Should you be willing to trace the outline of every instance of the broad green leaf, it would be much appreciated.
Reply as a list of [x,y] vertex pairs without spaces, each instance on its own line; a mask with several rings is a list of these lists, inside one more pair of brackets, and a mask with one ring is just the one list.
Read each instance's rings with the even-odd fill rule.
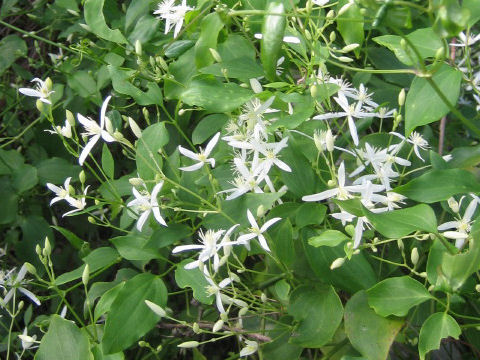
[[432,297],[423,284],[408,276],[401,277],[398,277],[386,279],[377,284],[373,287],[367,290],[368,302],[370,307],[374,308],[375,312],[381,316],[386,317],[392,315],[401,317],[406,316],[410,308],[432,298]]
[[330,229],[322,232],[320,235],[312,237],[308,239],[308,244],[315,247],[326,246],[330,247],[334,247],[344,242],[351,238],[343,233],[337,230],[330,230]]
[[294,317],[300,323],[294,330],[289,342],[303,347],[314,348],[318,348],[331,341],[342,320],[343,314],[343,307],[341,302],[333,287],[329,286],[319,287],[305,286],[297,287],[290,297],[290,303],[288,307],[288,313]]
[[24,159],[20,152],[15,150],[11,150],[5,151],[7,150],[0,149],[0,175],[10,175],[15,170],[20,168],[24,163]]
[[149,239],[145,238],[140,235],[127,235],[113,238],[111,241],[114,245],[122,257],[127,260],[135,260],[148,261],[152,259],[160,258],[162,257],[159,252],[157,247],[153,244],[151,244]]
[[210,52],[210,48],[216,49],[217,45],[217,40],[219,32],[223,28],[224,24],[219,14],[215,12],[213,12],[204,17],[200,25],[200,36],[195,45],[195,62],[198,69],[202,68],[211,64],[215,61],[214,60]]
[[321,204],[315,203],[303,203],[298,209],[296,213],[296,219],[295,223],[298,228],[301,228],[308,225],[318,225],[322,224],[323,220],[324,220],[327,208],[326,206]]
[[421,204],[415,206],[403,209],[379,213],[373,213],[364,208],[364,213],[375,229],[383,235],[390,238],[399,238],[416,231],[423,231],[431,233],[437,233],[437,220],[434,212],[431,207],[425,204]]
[[35,360],[90,360],[90,345],[86,333],[80,330],[73,321],[66,320],[57,315],[52,315],[48,331],[43,337],[39,348],[35,356]]
[[463,8],[469,10],[470,14],[470,19],[469,17],[468,24],[469,26],[473,26],[480,18],[480,3],[476,0],[463,0],[462,5]]
[[108,178],[113,179],[114,177],[114,160],[112,155],[106,143],[103,144],[101,162],[103,170],[107,176]]
[[156,83],[150,82],[146,84],[147,91],[143,91],[128,81],[136,71],[134,70],[125,70],[109,64],[107,67],[112,79],[112,85],[115,90],[116,91],[121,94],[127,95],[133,98],[137,104],[143,106],[155,104],[159,105],[163,105],[163,98],[162,91]]
[[107,291],[103,294],[95,307],[94,315],[95,319],[99,319],[101,316],[109,311],[113,302],[125,285],[125,281],[122,281]]
[[293,320],[291,316],[282,316],[269,328],[269,335],[273,341],[262,344],[262,354],[264,359],[269,359],[296,360],[300,359],[300,356],[304,349],[301,346],[293,344],[288,341],[293,337],[290,330]]
[[148,1],[140,0],[134,0],[130,2],[125,15],[125,31],[127,32],[135,23],[139,18],[149,13],[149,8],[150,4]]
[[124,44],[128,42],[118,29],[113,30],[107,26],[103,12],[104,0],[86,0],[84,4],[84,15],[86,23],[94,34],[103,39],[114,42],[118,44]]
[[359,351],[362,356],[369,360],[386,360],[391,346],[396,336],[403,325],[403,321],[395,318],[389,319],[379,316],[368,306],[366,292],[360,291],[349,299],[345,307],[345,331],[351,343],[355,349]]
[[105,355],[102,350],[101,346],[97,344],[91,350],[94,357],[94,360],[125,360],[125,356],[124,356],[123,352],[121,352],[113,354]]
[[128,36],[129,42],[135,44],[137,40],[142,44],[148,44],[150,40],[158,34],[158,28],[160,23],[160,19],[158,19],[149,14],[146,14],[136,21],[135,26],[131,33]]
[[[428,124],[439,120],[451,110],[448,107],[430,84],[429,79],[422,77],[416,77],[413,81],[409,91],[408,91],[405,104],[405,134],[408,136],[416,127]],[[431,81],[433,81],[446,98],[451,105],[455,106],[459,96],[462,77],[461,72],[450,66],[446,65],[442,65],[440,69],[431,77]]]
[[50,226],[61,233],[69,242],[75,249],[80,250],[84,244],[88,244],[86,242],[79,238],[79,237],[69,230],[59,226]]
[[154,179],[155,175],[162,166],[162,158],[158,151],[169,142],[169,135],[164,123],[157,123],[152,125],[151,125],[142,131],[142,137],[138,140],[137,144],[136,159],[137,171],[140,177],[145,180],[150,180]]
[[170,245],[177,241],[185,239],[190,233],[190,228],[185,225],[172,223],[174,224],[168,224],[168,227],[160,227],[154,231],[150,238],[149,243],[154,247],[158,248],[162,248]]
[[[108,247],[102,247],[94,250],[82,259],[84,263],[88,264],[90,269],[90,274],[106,266],[112,265],[114,263],[118,261],[119,257],[118,253],[115,249]],[[55,279],[55,285],[61,285],[74,280],[81,278],[85,265],[83,265],[72,271],[63,273]]]
[[275,224],[268,232],[272,240],[270,244],[272,246],[272,250],[278,259],[288,266],[294,262],[296,258],[294,245],[293,240],[293,232],[292,225],[289,219],[285,219],[275,226]]
[[213,136],[216,132],[220,131],[229,119],[227,115],[223,114],[213,114],[207,116],[201,120],[195,128],[192,134],[192,141],[195,145],[204,143],[208,139]]
[[21,167],[15,170],[12,174],[12,183],[18,194],[20,194],[34,187],[38,182],[37,169],[31,165],[26,164]]
[[252,97],[252,92],[233,83],[222,83],[217,80],[204,78],[192,80],[185,90],[181,94],[181,100],[189,105],[203,107],[206,111],[215,112],[228,112],[238,108]]
[[221,57],[223,62],[231,61],[232,60],[243,57],[247,57],[253,60],[255,59],[256,55],[255,49],[251,41],[250,41],[245,37],[240,35],[230,34],[227,39],[227,40],[219,44],[217,49]]
[[276,1],[269,1],[265,10],[266,14],[264,17],[262,29],[261,52],[260,58],[267,78],[271,81],[274,81],[276,76],[277,62],[280,56],[280,51],[282,46],[286,23],[286,17],[283,15],[285,10],[283,3]]
[[303,240],[303,246],[305,255],[312,270],[315,276],[320,279],[350,293],[369,288],[375,285],[377,281],[376,275],[370,264],[362,253],[357,254],[347,261],[339,268],[332,271],[330,268],[332,262],[338,258],[346,256],[343,245],[332,247],[323,246],[317,248],[313,247],[308,244],[308,239],[319,234],[308,228],[301,229],[301,236]]
[[88,72],[84,70],[77,70],[72,74],[67,76],[67,80],[68,86],[76,92],[80,96],[84,98],[88,98],[92,97],[98,101],[100,101],[100,94],[98,91],[96,82],[92,75]]
[[[406,37],[419,53],[422,59],[431,58],[435,57],[437,50],[443,47],[442,39],[435,34],[432,28],[425,28],[423,29],[418,29],[407,35]],[[404,50],[400,44],[402,37],[395,35],[385,35],[371,39],[379,44],[386,47],[395,53],[398,59],[403,63],[407,65],[412,65],[417,63],[418,59],[416,54],[407,43],[407,51]]]
[[[362,45],[364,40],[364,17],[360,11],[360,7],[354,3],[347,11],[337,18],[337,28],[341,35],[347,45],[355,43]],[[340,0],[337,5],[337,12],[345,5],[349,3],[349,0]],[[356,49],[354,53],[358,56],[360,50]]]
[[407,197],[412,200],[427,203],[432,203],[445,200],[454,195],[469,193],[476,193],[480,192],[480,184],[476,179],[474,175],[468,171],[460,169],[446,169],[442,170],[432,170],[412,180],[406,184],[398,187],[392,190]]
[[428,256],[426,268],[428,282],[433,285],[437,285],[438,274],[441,269],[444,254],[446,251],[445,246],[441,243],[439,239],[435,239],[433,243],[428,252]]
[[442,313],[438,312],[431,315],[424,323],[420,331],[418,347],[421,360],[425,360],[425,355],[432,350],[437,350],[440,346],[441,340],[448,337],[452,337],[458,339],[461,334],[461,329],[456,320],[446,313]]
[[67,177],[72,177],[72,181],[76,181],[81,170],[81,167],[75,164],[75,166],[63,158],[53,157],[46,160],[42,161],[36,165],[37,169],[37,174],[39,178],[40,183],[44,185],[47,183],[59,184],[63,184]]
[[213,64],[209,66],[204,67],[199,70],[201,73],[215,75],[215,76],[233,78],[242,80],[246,81],[252,78],[256,78],[264,76],[263,70],[261,66],[254,60],[250,58],[246,57],[242,57],[231,60]]
[[[286,103],[290,103],[293,109],[293,114],[289,114],[288,112],[283,112],[279,113],[279,118],[269,126],[269,129],[275,129],[280,127],[284,127],[288,129],[294,129],[296,128],[306,121],[310,119],[315,109],[314,105],[314,101],[310,95],[305,95],[303,96],[297,93],[287,94],[283,94],[279,93],[278,96],[279,99]],[[265,87],[274,87],[269,84]],[[272,83],[275,84],[280,84],[278,83]]]
[[18,58],[26,55],[27,51],[27,47],[25,41],[16,35],[9,35],[4,37],[0,41],[0,75],[13,64],[16,60]]
[[127,281],[116,297],[112,304],[106,320],[102,342],[102,347],[105,354],[111,354],[119,352],[129,347],[152,329],[159,320],[160,317],[151,311],[145,303],[146,299],[165,308],[167,297],[167,290],[161,279],[154,275],[147,273],[142,273]]
[[177,284],[180,288],[184,288],[188,287],[192,289],[194,298],[204,304],[209,304],[207,305],[213,304],[214,296],[208,296],[206,290],[209,284],[205,278],[204,274],[198,268],[190,269],[185,269],[184,266],[191,262],[191,260],[184,260],[176,266],[175,275],[175,280]]
[[334,202],[345,211],[356,216],[364,216],[364,208],[359,198],[352,198],[354,199],[343,200],[333,199]]

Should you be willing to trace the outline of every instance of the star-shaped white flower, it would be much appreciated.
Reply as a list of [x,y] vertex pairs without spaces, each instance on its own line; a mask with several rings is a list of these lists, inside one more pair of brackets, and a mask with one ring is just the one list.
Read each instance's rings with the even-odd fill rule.
[[46,185],[48,189],[55,193],[56,197],[55,197],[51,200],[50,205],[51,205],[61,200],[65,200],[70,197],[69,192],[69,187],[71,179],[71,177],[69,177],[65,180],[63,188],[55,185],[51,183],[47,183]]
[[107,142],[112,142],[116,140],[104,129],[106,122],[106,110],[109,102],[112,96],[108,96],[103,103],[101,108],[100,119],[100,125],[95,121],[80,114],[76,114],[80,123],[84,126],[86,132],[81,135],[90,137],[88,142],[82,151],[79,157],[79,164],[82,166],[86,158],[100,138]]
[[273,218],[267,221],[264,225],[260,227],[249,209],[247,209],[247,217],[250,223],[251,227],[249,230],[249,233],[242,235],[238,237],[237,242],[241,244],[244,243],[248,248],[250,240],[257,238],[260,244],[263,249],[269,252],[271,251],[263,234],[266,231],[274,224],[282,219],[279,217]]
[[210,154],[217,143],[220,136],[220,132],[218,132],[209,142],[204,150],[200,148],[200,152],[201,153],[197,154],[189,150],[182,147],[183,146],[178,146],[178,149],[181,154],[193,160],[197,161],[199,162],[191,166],[183,167],[178,168],[184,171],[194,171],[199,169],[208,163],[213,167],[215,167],[215,158],[209,158]]
[[38,78],[35,78],[30,81],[32,82],[36,82],[36,85],[37,84],[35,88],[19,88],[19,92],[27,96],[36,97],[41,101],[44,103],[49,104],[51,105],[51,101],[47,98],[55,91],[49,91],[46,82]]
[[126,205],[129,207],[135,207],[139,213],[141,213],[136,226],[139,231],[141,231],[144,225],[150,214],[153,212],[155,218],[162,226],[167,226],[166,222],[161,216],[157,199],[158,194],[162,187],[164,182],[160,181],[159,183],[155,185],[150,195],[146,190],[142,195],[134,186],[132,189],[135,199],[131,201]]
[[25,263],[16,274],[15,270],[17,269],[14,268],[6,273],[0,270],[0,288],[5,290],[9,289],[4,298],[0,300],[1,300],[0,305],[4,306],[12,299],[17,288],[22,294],[28,297],[31,301],[37,305],[37,306],[41,304],[38,298],[30,291],[23,287],[28,282],[24,280],[27,273],[27,269]]
[[63,136],[63,137],[70,138],[72,137],[72,127],[69,122],[67,119],[64,126],[55,126],[56,131],[52,130],[43,130],[52,134],[59,134]]
[[258,349],[258,343],[255,341],[249,340],[245,340],[245,344],[246,346],[242,348],[239,355],[241,357],[245,357],[254,354]]
[[172,27],[174,27],[174,38],[176,38],[183,24],[185,16],[188,11],[192,10],[194,9],[186,5],[186,0],[183,0],[181,5],[174,5],[176,0],[165,0],[159,4],[156,10],[152,13],[159,16],[158,17],[165,20],[165,35],[169,32]]
[[79,198],[75,198],[71,196],[66,197],[65,199],[74,209],[64,214],[62,217],[72,214],[76,212],[81,211],[86,207],[86,196],[89,186],[87,186],[84,190],[83,194],[84,195]]
[[409,143],[413,145],[413,148],[414,152],[418,158],[424,162],[426,161],[420,156],[419,149],[426,150],[430,147],[427,141],[420,134],[416,132],[412,132],[408,138],[398,133],[394,132],[390,132],[390,134],[394,135]]
[[[456,240],[455,246],[458,248],[462,247],[469,235],[471,228],[472,218],[474,214],[478,204],[478,198],[474,197],[470,203],[465,211],[464,216],[455,221],[449,221],[442,224],[438,226],[438,231],[444,231],[442,235],[448,238]],[[455,229],[454,231],[446,231],[444,230]]]

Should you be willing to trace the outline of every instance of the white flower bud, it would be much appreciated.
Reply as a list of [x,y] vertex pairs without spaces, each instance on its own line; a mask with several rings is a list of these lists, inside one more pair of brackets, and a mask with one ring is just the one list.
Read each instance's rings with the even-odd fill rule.
[[326,15],[326,20],[332,20],[335,16],[335,12],[334,10],[330,10]]
[[188,342],[184,342],[178,345],[177,346],[177,347],[184,348],[195,348],[199,346],[200,344],[199,342],[195,341],[186,341]]
[[411,261],[414,266],[418,263],[419,257],[418,249],[416,247],[412,249],[411,256]]
[[51,245],[49,241],[48,237],[46,237],[44,243],[44,255],[47,256],[51,254],[52,250]]
[[478,284],[475,286],[475,290],[480,293],[480,284]]
[[264,216],[265,214],[265,209],[263,205],[259,205],[257,209],[257,213],[256,211],[257,218],[260,218]]
[[360,46],[358,43],[351,43],[353,44],[346,45],[346,46],[342,48],[342,52],[348,52],[352,51],[356,49]]
[[339,59],[338,60],[342,62],[349,63],[349,62],[353,62],[353,59],[349,58],[350,57],[341,56],[337,58]]
[[331,31],[329,37],[330,41],[333,42],[336,40],[336,33],[333,31]]
[[89,271],[89,266],[88,262],[85,266],[85,267],[82,274],[82,282],[86,287],[89,281],[90,269]]
[[140,128],[136,122],[130,117],[128,117],[128,119],[129,125],[132,131],[137,138],[141,138],[142,134],[142,132]]
[[164,309],[158,305],[148,300],[145,300],[145,304],[156,314],[161,317],[166,317],[167,315]]
[[135,42],[135,53],[139,56],[143,55],[142,54],[142,46],[141,42],[137,39]]
[[338,259],[334,260],[330,266],[330,269],[333,270],[340,267],[344,264],[345,260],[345,258],[336,258]]
[[200,328],[198,323],[196,322],[194,322],[192,326],[192,331],[193,329],[194,333],[198,334],[201,333],[202,330]]
[[326,143],[326,147],[328,152],[333,152],[334,148],[334,144],[335,138],[332,133],[330,129],[328,129],[326,135],[325,141]]
[[211,54],[215,61],[219,63],[222,62],[222,59],[220,55],[217,51],[216,49],[210,48],[209,49],[209,50]]
[[72,112],[68,110],[66,110],[66,119],[67,121],[72,127],[75,126],[75,120],[74,116]]
[[139,178],[131,178],[130,177],[129,182],[132,186],[137,186],[139,187],[144,185],[144,183],[143,179]]
[[405,99],[406,95],[405,93],[405,89],[402,88],[402,89],[399,94],[398,98],[398,102],[399,106],[403,106],[405,103]]
[[266,294],[262,292],[261,296],[261,300],[264,304],[265,303],[267,302],[267,298]]
[[450,208],[454,213],[458,213],[459,211],[459,204],[455,199],[454,197],[450,197],[447,201],[448,205]]
[[213,332],[217,332],[223,328],[224,322],[224,321],[220,319],[220,320],[217,321],[214,325],[212,329]]
[[248,311],[248,307],[244,307],[240,309],[238,313],[238,314],[240,317],[245,315]]
[[423,278],[427,278],[427,273],[425,272],[423,272],[418,275]]
[[348,11],[351,6],[355,4],[352,2],[348,2],[348,3],[342,6],[338,12],[338,15],[336,16],[340,16],[342,15],[347,11]]
[[252,89],[255,93],[261,93],[263,90],[262,86],[259,81],[255,78],[249,79],[250,85]]
[[84,170],[81,170],[79,174],[79,181],[82,183],[80,184],[84,184],[86,179],[86,176]]
[[44,108],[44,103],[39,99],[37,99],[36,102],[36,108],[39,110],[37,111],[43,112]]
[[397,245],[399,249],[399,250],[403,252],[404,250],[404,244],[402,239],[398,239],[397,241]]

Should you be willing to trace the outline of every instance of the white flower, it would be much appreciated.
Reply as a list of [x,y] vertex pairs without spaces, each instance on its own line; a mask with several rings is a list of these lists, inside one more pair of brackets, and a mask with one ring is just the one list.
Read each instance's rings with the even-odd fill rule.
[[70,196],[65,198],[65,199],[74,209],[64,214],[62,217],[69,215],[82,210],[85,208],[86,204],[86,196],[89,186],[87,186],[84,190],[83,196],[77,199],[73,197]]
[[51,200],[50,205],[51,205],[61,200],[65,200],[70,197],[69,192],[69,186],[71,179],[71,177],[69,177],[65,180],[63,188],[55,185],[51,183],[47,183],[46,185],[49,189],[55,193],[56,197],[55,197]]
[[250,223],[251,227],[248,234],[245,234],[238,237],[237,242],[245,244],[248,247],[250,241],[254,238],[258,238],[260,244],[263,249],[269,252],[271,251],[263,234],[270,227],[274,224],[282,219],[279,217],[273,218],[269,220],[260,228],[258,224],[249,209],[247,209],[247,217]]
[[30,81],[32,82],[36,82],[37,84],[35,88],[36,89],[28,88],[21,88],[20,87],[19,92],[27,96],[35,97],[39,98],[39,100],[43,102],[51,105],[51,101],[47,98],[55,91],[49,91],[49,89],[47,85],[47,82],[42,80],[38,78],[35,78]]
[[37,342],[36,339],[36,335],[32,336],[29,336],[27,332],[27,328],[25,326],[23,333],[17,336],[19,337],[21,341],[22,347],[25,350],[27,350],[31,348],[33,349],[32,345]]
[[84,126],[86,132],[82,134],[82,135],[91,137],[81,153],[79,157],[79,164],[82,166],[86,158],[94,146],[100,138],[107,142],[112,142],[116,140],[104,129],[106,122],[106,117],[105,115],[108,104],[112,96],[108,96],[103,103],[101,108],[100,119],[100,126],[93,119],[87,118],[80,114],[76,114],[80,123]]
[[174,38],[176,38],[183,24],[185,16],[188,11],[192,10],[194,9],[186,5],[186,0],[183,0],[181,5],[174,5],[176,0],[165,0],[158,4],[157,10],[152,14],[159,15],[158,17],[165,20],[165,35],[169,32],[172,27],[174,27]]
[[459,41],[461,42],[457,43],[452,43],[449,45],[456,47],[468,47],[474,44],[480,40],[480,34],[476,35],[470,34],[468,34],[468,37],[463,31],[458,34]]
[[248,356],[254,354],[258,349],[258,344],[256,341],[246,340],[245,341],[246,346],[243,348],[241,350],[239,355],[242,357]]
[[127,205],[129,207],[131,206],[136,208],[141,214],[137,222],[137,229],[141,231],[145,223],[151,212],[153,212],[155,218],[162,226],[167,226],[166,222],[161,216],[157,199],[157,196],[163,185],[163,181],[161,181],[155,185],[153,189],[151,195],[145,190],[142,195],[134,186],[132,189],[135,199],[129,202]]
[[[284,36],[283,38],[283,42],[288,43],[298,44],[300,43],[300,39],[298,37],[292,36]],[[263,38],[263,34],[259,33],[255,33],[254,36],[257,39],[261,39]]]
[[193,160],[198,161],[198,163],[187,167],[182,167],[178,169],[186,171],[194,171],[199,169],[208,163],[213,167],[215,166],[215,158],[208,158],[211,152],[217,143],[220,136],[220,132],[218,132],[209,142],[204,150],[200,148],[200,152],[201,153],[197,154],[191,151],[180,146],[178,148],[179,152],[183,155]]
[[62,128],[62,126],[56,126],[55,129],[57,130],[43,130],[52,134],[59,134],[67,138],[71,138],[72,136],[72,128],[68,120],[65,120],[65,124]]
[[0,305],[5,306],[12,299],[14,294],[17,289],[34,303],[37,305],[41,304],[39,300],[32,292],[22,287],[27,283],[24,279],[27,273],[27,269],[25,263],[18,272],[19,273],[15,273],[15,268],[5,273],[2,271],[0,271],[0,287],[7,291],[7,288],[10,288],[4,298],[0,300]]
[[429,148],[428,142],[418,133],[416,132],[412,132],[408,139],[404,137],[404,136],[400,134],[395,132],[391,132],[390,134],[394,135],[409,143],[413,145],[413,148],[415,153],[418,158],[424,162],[425,161],[421,156],[418,149],[421,148],[419,149],[425,150]]
[[474,197],[470,203],[465,211],[464,216],[455,221],[446,222],[438,226],[438,230],[442,231],[450,229],[456,229],[453,231],[446,231],[442,233],[445,237],[456,240],[455,246],[458,248],[462,247],[466,239],[469,235],[471,229],[472,217],[474,215],[476,208],[478,204],[478,198]]
[[326,5],[329,1],[330,0],[312,0],[312,3],[318,6],[322,6]]
[[233,184],[234,188],[226,190],[219,192],[221,193],[226,192],[231,194],[226,197],[226,200],[232,200],[250,191],[254,191],[256,193],[263,193],[263,191],[258,185],[266,178],[266,174],[262,169],[258,160],[258,156],[251,164],[251,169],[248,169],[243,158],[234,157],[235,170],[239,175],[234,180]]

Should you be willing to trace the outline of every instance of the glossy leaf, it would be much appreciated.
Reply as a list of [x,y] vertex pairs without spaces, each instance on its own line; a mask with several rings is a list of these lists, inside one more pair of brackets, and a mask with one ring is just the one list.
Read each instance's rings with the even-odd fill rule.
[[[347,45],[355,43],[362,45],[364,40],[364,29],[363,31],[364,23],[364,17],[360,11],[360,7],[353,3],[346,12],[337,18],[337,28],[342,37]],[[349,3],[349,0],[339,0],[337,7],[337,12],[344,6]],[[358,49],[354,51],[358,56]]]
[[357,350],[368,360],[386,360],[391,346],[396,336],[403,325],[403,321],[394,318],[390,319],[385,318],[378,315],[368,306],[366,292],[360,291],[349,299],[345,307],[345,331],[353,347]]
[[119,29],[112,30],[107,26],[103,12],[104,0],[86,0],[84,4],[84,14],[86,23],[94,34],[103,39],[114,42],[119,44],[123,44],[127,42],[127,41],[120,31]]
[[337,230],[324,230],[320,235],[312,237],[308,239],[308,243],[312,246],[317,247],[323,246],[334,247],[344,242],[350,238],[343,233]]
[[276,76],[277,61],[279,57],[286,25],[286,17],[283,16],[285,9],[283,3],[278,1],[269,1],[265,10],[266,14],[264,17],[262,29],[261,52],[260,58],[267,78],[273,82]]
[[104,143],[102,149],[102,155],[101,162],[103,170],[107,176],[111,179],[115,178],[114,177],[114,162],[113,157],[109,149],[108,148],[107,144]]
[[214,296],[208,296],[206,289],[209,284],[205,278],[204,274],[197,268],[191,269],[184,269],[185,265],[191,262],[191,260],[185,260],[179,263],[175,271],[175,280],[177,284],[180,288],[184,288],[188,287],[192,289],[194,298],[204,304],[212,304],[215,298]]
[[424,323],[420,331],[418,348],[421,360],[425,359],[425,356],[429,351],[438,349],[440,346],[441,340],[448,337],[452,337],[458,339],[461,333],[461,330],[456,320],[446,313],[434,313]]
[[169,140],[169,136],[164,123],[157,123],[152,125],[151,125],[142,131],[142,136],[137,143],[136,162],[138,174],[142,179],[147,180],[154,179],[157,169],[162,166],[162,158],[158,152],[161,148],[167,144]]
[[213,12],[204,17],[201,23],[200,28],[200,36],[195,45],[195,61],[197,68],[201,68],[212,64],[214,60],[210,52],[210,48],[216,49],[218,35],[224,24],[219,14],[215,12]]
[[480,192],[480,184],[476,179],[474,175],[468,171],[460,169],[446,169],[442,170],[432,170],[412,180],[406,184],[398,187],[392,190],[418,202],[431,203],[446,200],[453,195],[469,193],[476,193]]
[[25,41],[16,35],[9,35],[3,37],[0,41],[0,76],[7,69],[20,57],[26,55],[27,51],[27,47]]
[[[416,127],[428,124],[439,120],[450,111],[449,107],[443,101],[426,78],[422,77],[416,77],[413,81],[410,89],[407,94],[405,105],[405,134],[408,136]],[[455,106],[460,93],[460,86],[462,78],[461,72],[447,65],[443,65],[432,77],[431,79],[446,98],[451,105]]]
[[432,298],[432,297],[423,284],[408,276],[390,278],[382,281],[367,291],[369,305],[374,309],[376,313],[384,317],[391,315],[402,317],[407,315],[409,309]]
[[278,259],[288,266],[292,264],[295,260],[295,250],[293,240],[293,232],[292,225],[289,219],[285,219],[275,226],[268,232],[272,240],[271,244],[273,252]]
[[192,134],[192,140],[193,144],[198,145],[196,144],[201,144],[207,140],[211,137],[217,132],[221,130],[222,128],[227,122],[229,118],[223,114],[214,114],[207,116],[201,120],[195,128]]
[[318,225],[322,224],[323,220],[324,220],[327,208],[326,206],[321,204],[315,203],[303,203],[298,209],[296,213],[296,224],[298,228],[301,228],[308,225]]
[[113,238],[111,241],[115,246],[119,253],[124,259],[131,260],[150,261],[148,260],[159,258],[163,257],[160,255],[157,247],[150,243],[149,239],[143,237],[139,235],[127,235]]

